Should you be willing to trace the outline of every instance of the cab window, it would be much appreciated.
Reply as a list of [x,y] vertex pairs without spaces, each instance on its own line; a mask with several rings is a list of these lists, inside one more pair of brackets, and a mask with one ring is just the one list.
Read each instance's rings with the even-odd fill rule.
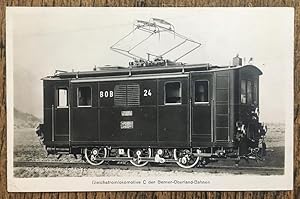
[[253,82],[249,81],[247,83],[247,103],[250,104],[252,103],[252,83]]
[[68,107],[68,92],[67,88],[59,88],[58,91],[58,100],[57,107],[61,108]]
[[91,100],[92,96],[90,95],[92,94],[91,91],[91,87],[79,87],[77,90],[77,103],[78,107],[85,107],[90,106],[92,105]]
[[253,102],[254,104],[258,104],[258,95],[257,97],[258,93],[258,83],[257,79],[254,80],[253,89]]
[[165,84],[165,104],[181,104],[181,100],[182,96],[181,92],[181,83],[179,82],[169,82]]
[[246,104],[246,81],[245,80],[241,80],[241,99],[240,99],[242,104]]
[[204,103],[208,102],[208,81],[195,81],[195,103]]

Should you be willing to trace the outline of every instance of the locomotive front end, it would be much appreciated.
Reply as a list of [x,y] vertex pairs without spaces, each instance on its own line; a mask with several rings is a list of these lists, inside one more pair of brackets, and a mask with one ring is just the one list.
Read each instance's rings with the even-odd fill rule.
[[235,145],[238,149],[239,156],[247,160],[251,159],[256,160],[264,160],[264,156],[266,155],[266,147],[265,138],[267,131],[267,126],[260,121],[259,114],[259,76],[263,74],[258,68],[252,65],[248,65],[247,67],[244,67],[237,71],[238,75],[237,81],[236,88],[240,92],[236,92],[238,101],[236,107],[235,124],[236,128],[234,137],[234,141]]

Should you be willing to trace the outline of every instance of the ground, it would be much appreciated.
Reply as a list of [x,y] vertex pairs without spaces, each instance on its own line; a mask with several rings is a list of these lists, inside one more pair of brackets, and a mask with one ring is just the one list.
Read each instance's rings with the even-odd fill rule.
[[[66,167],[62,168],[44,167],[14,167],[14,175],[17,177],[44,177],[67,176],[115,176],[113,177],[122,176],[132,176],[132,175],[145,177],[152,176],[169,176],[171,171],[173,176],[179,176],[184,174],[184,176],[194,176],[197,172],[197,175],[207,175],[207,172],[211,172],[215,175],[241,174],[233,169],[226,170],[225,172],[217,170],[202,172],[206,170],[202,168],[189,170],[178,169],[175,163],[174,167],[170,167],[171,169],[164,168],[150,165],[141,169],[136,168],[130,169],[125,166],[110,167],[108,164],[100,167],[91,167],[87,166],[81,167]],[[15,129],[14,136],[14,162],[41,161],[81,163],[83,162],[80,157],[76,159],[71,155],[65,155],[58,159],[57,156],[52,155],[48,156],[39,141],[35,133],[35,129],[31,128],[22,128],[18,129]],[[250,164],[242,160],[239,166],[256,167],[261,167],[284,168],[284,125],[280,124],[268,124],[268,132],[266,141],[268,149],[267,155],[264,162],[260,162],[250,161]],[[211,164],[216,166],[225,165],[233,165],[234,161],[221,161]],[[254,174],[246,171],[242,174]]]

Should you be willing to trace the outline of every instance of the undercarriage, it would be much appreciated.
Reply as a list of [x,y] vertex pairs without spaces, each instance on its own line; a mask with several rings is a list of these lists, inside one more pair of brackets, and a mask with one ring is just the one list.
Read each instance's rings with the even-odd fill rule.
[[95,166],[103,164],[105,162],[128,162],[137,167],[141,167],[145,166],[149,163],[163,164],[168,163],[175,163],[179,166],[186,169],[197,167],[203,167],[212,162],[216,162],[220,160],[228,160],[233,161],[236,167],[242,159],[247,161],[251,160],[260,161],[264,160],[265,151],[266,149],[264,143],[263,148],[249,148],[249,152],[246,154],[239,154],[239,148],[212,147],[204,148],[122,148],[100,147],[70,148],[46,147],[47,153],[58,155],[58,159],[64,154],[73,154],[76,158],[79,154],[85,162]]

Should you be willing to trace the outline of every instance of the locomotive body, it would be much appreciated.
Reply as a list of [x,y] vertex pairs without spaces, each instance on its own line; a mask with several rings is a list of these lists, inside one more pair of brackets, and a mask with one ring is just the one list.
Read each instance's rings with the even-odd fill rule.
[[37,132],[49,154],[82,154],[85,160],[91,164],[96,165],[100,164],[104,161],[129,161],[136,166],[145,166],[149,161],[158,163],[173,162],[184,168],[191,168],[198,164],[204,165],[211,161],[228,158],[238,161],[242,158],[249,159],[261,159],[265,152],[264,137],[267,129],[259,122],[258,114],[259,100],[259,77],[262,73],[258,68],[252,65],[238,65],[222,67],[205,64],[186,65],[178,64],[170,65],[166,63],[162,65],[123,68],[119,67],[105,67],[98,70],[82,72],[59,72],[54,75],[43,78],[44,92],[44,123],[39,126]]

